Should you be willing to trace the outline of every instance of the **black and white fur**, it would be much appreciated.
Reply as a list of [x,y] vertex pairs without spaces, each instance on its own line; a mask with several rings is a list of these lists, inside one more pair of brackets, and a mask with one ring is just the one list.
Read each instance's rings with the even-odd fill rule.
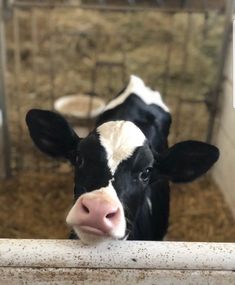
[[[194,141],[185,141],[168,148],[167,138],[169,133],[171,122],[171,117],[169,109],[162,100],[161,95],[147,87],[141,79],[131,75],[129,83],[116,97],[108,103],[103,113],[98,117],[96,127],[86,138],[79,138],[63,117],[56,113],[48,111],[34,109],[29,111],[26,118],[31,137],[40,150],[54,157],[62,157],[68,159],[75,167],[75,185],[74,192],[75,204],[70,211],[67,218],[68,224],[72,225],[76,235],[85,242],[90,242],[109,238],[114,239],[147,240],[162,240],[166,234],[168,226],[170,193],[169,181],[178,182],[188,182],[195,179],[207,171],[219,157],[219,152],[216,147],[202,142]],[[101,238],[83,232],[76,224],[76,201],[83,195],[97,191],[111,196],[119,202],[121,210],[121,220],[119,226],[112,231],[109,235]]]

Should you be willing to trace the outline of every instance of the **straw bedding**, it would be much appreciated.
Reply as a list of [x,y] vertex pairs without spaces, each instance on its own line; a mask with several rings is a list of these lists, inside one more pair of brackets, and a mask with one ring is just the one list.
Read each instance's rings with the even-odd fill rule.
[[[69,231],[65,223],[65,217],[73,201],[73,180],[71,172],[58,174],[54,173],[38,173],[29,172],[21,174],[10,180],[0,183],[0,237],[11,238],[67,238]],[[235,230],[234,221],[230,212],[220,192],[214,184],[208,177],[204,178],[190,184],[172,186],[170,225],[167,240],[174,240],[201,241],[219,241],[224,242],[235,241]]]

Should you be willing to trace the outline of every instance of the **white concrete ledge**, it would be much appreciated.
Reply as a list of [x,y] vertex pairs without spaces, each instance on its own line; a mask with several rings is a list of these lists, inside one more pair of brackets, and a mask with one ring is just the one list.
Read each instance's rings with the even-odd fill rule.
[[181,242],[160,242],[124,241],[120,241],[105,243],[95,246],[88,246],[82,245],[80,241],[62,240],[34,240],[0,239],[0,267],[19,267],[42,268],[107,268],[144,269],[191,270],[216,270],[231,271],[235,270],[235,243],[203,243]]
[[27,284],[38,285],[71,285],[75,284],[88,285],[111,285],[169,285],[187,285],[192,284],[209,285],[235,285],[235,244],[213,243],[166,242],[152,242],[124,241],[110,242],[95,246],[84,246],[79,241],[63,240],[28,240],[0,239],[0,285],[23,285]]

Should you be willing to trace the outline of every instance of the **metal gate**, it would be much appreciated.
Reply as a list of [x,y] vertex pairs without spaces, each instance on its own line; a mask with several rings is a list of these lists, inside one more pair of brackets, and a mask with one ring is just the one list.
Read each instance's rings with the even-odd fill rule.
[[[144,78],[150,86],[159,90],[172,110],[173,124],[170,139],[171,143],[183,139],[205,139],[211,129],[216,108],[216,103],[222,79],[222,72],[229,32],[232,1],[227,1],[227,13],[224,1],[177,1],[155,1],[6,1],[1,0],[0,29],[1,33],[0,54],[0,133],[2,137],[0,144],[4,158],[3,169],[5,176],[23,169],[41,170],[54,168],[59,169],[61,165],[43,157],[34,147],[28,136],[24,120],[27,110],[34,107],[52,109],[55,99],[61,96],[78,93],[96,94],[106,100],[111,99],[128,79],[128,74],[135,73]],[[226,37],[222,38],[225,30],[226,26]],[[218,54],[222,55],[218,62]],[[219,52],[223,43],[223,50]]]

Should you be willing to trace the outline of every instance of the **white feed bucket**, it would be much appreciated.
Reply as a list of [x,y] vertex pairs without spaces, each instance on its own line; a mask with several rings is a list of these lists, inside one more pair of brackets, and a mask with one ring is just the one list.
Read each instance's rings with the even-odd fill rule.
[[95,120],[99,114],[101,114],[105,106],[105,102],[100,98],[96,96],[92,96],[83,94],[77,94],[75,95],[69,95],[61,97],[54,102],[54,109],[63,115],[72,125],[79,136],[83,137],[88,134],[90,128],[94,127]]

